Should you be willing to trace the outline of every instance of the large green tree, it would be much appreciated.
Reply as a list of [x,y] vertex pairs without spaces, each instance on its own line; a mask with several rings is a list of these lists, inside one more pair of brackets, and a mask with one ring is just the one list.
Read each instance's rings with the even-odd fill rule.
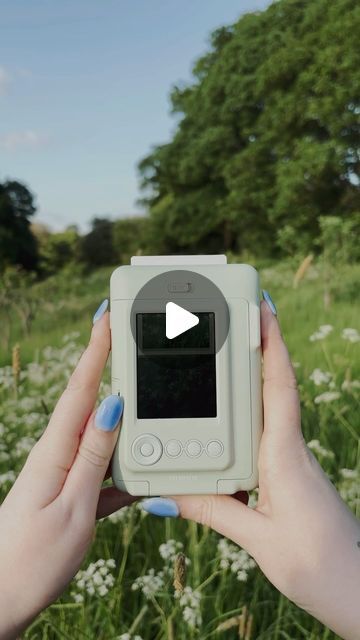
[[160,249],[193,250],[208,248],[261,251],[273,254],[286,249],[290,237],[292,249],[307,250],[313,247],[319,232],[319,217],[329,215],[351,216],[354,211],[359,211],[360,144],[360,5],[352,0],[278,0],[265,11],[245,15],[234,25],[219,29],[212,34],[210,51],[194,65],[192,84],[172,89],[171,100],[178,122],[173,139],[167,144],[156,147],[139,165],[145,195],[143,200],[149,208],[152,227]]
[[33,196],[27,187],[18,181],[7,181],[0,184],[0,270],[9,265],[17,264],[28,270],[32,270],[36,269],[38,261],[38,252],[36,239],[32,233],[30,227],[30,221],[36,210],[34,204]]

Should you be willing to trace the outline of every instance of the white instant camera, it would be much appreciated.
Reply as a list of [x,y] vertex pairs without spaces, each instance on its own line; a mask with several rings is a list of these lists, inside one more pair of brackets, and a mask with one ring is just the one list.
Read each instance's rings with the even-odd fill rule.
[[131,265],[117,268],[111,275],[112,393],[124,397],[124,410],[119,436],[112,460],[113,483],[120,489],[136,496],[191,494],[229,494],[254,488],[258,481],[257,460],[262,427],[261,351],[259,285],[257,270],[247,264],[227,264],[225,256],[161,256],[131,258]]

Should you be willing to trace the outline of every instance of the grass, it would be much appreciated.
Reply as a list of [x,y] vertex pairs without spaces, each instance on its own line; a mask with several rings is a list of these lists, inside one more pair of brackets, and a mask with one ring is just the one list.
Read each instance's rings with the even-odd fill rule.
[[[39,616],[24,634],[25,640],[82,639],[113,640],[139,637],[143,640],[219,640],[296,640],[334,640],[336,636],[277,592],[257,568],[248,568],[246,581],[240,582],[230,568],[221,567],[221,553],[218,546],[219,536],[209,529],[190,522],[157,519],[146,515],[135,506],[97,524],[96,540],[83,565],[84,569],[99,559],[114,559],[116,567],[109,570],[115,581],[105,596],[85,593],[74,579],[62,597]],[[318,440],[322,448],[316,452],[327,472],[354,510],[359,509],[358,480],[343,478],[339,469],[359,470],[358,389],[341,390],[342,382],[359,380],[358,344],[342,339],[343,328],[358,326],[358,314],[354,304],[360,273],[360,265],[331,268],[320,263],[310,267],[296,289],[292,285],[296,262],[289,260],[276,265],[259,265],[262,286],[270,291],[277,305],[281,324],[299,380],[302,402],[303,429],[307,441]],[[16,473],[20,470],[32,441],[38,437],[46,425],[47,417],[89,335],[92,315],[103,298],[107,297],[110,268],[104,268],[88,276],[66,272],[17,295],[30,295],[37,302],[29,336],[24,334],[19,318],[12,311],[8,345],[3,341],[0,354],[0,425],[3,432],[0,454],[0,492],[4,497],[12,482],[2,477],[11,470]],[[200,595],[200,609],[193,600],[188,606],[194,617],[201,615],[193,627],[184,619],[186,604],[175,598],[172,583],[173,558],[180,549],[190,561],[185,583]],[[315,404],[315,396],[329,389],[327,385],[316,387],[309,377],[315,367],[330,372],[341,398],[334,402]],[[11,349],[16,342],[20,345],[21,369],[26,372],[28,363],[37,363],[37,368],[23,377],[16,401],[11,369]],[[332,325],[333,329],[326,339],[312,342],[308,338],[323,324]],[[148,580],[151,594],[144,595],[144,585],[134,590],[138,579],[154,569]],[[178,541],[178,546],[168,558],[160,546],[170,540]],[[324,309],[324,281],[329,282],[330,306]],[[108,393],[109,370],[99,395]],[[10,314],[4,311],[0,313],[0,321],[4,327]],[[158,572],[162,576],[155,590]]]

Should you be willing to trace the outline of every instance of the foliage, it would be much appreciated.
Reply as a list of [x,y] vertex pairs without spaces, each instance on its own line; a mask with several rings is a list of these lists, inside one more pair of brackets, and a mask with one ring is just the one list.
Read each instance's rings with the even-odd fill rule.
[[30,229],[30,220],[36,210],[34,204],[33,196],[26,186],[17,181],[13,180],[0,183],[0,272],[5,266],[15,264],[20,265],[27,270],[36,269],[38,258],[38,250],[36,240]]
[[196,251],[216,236],[218,249],[238,251],[246,249],[269,255],[290,251],[306,253],[316,248],[320,217],[342,214],[345,221],[360,208],[359,175],[360,51],[357,43],[360,26],[360,7],[349,0],[316,0],[306,3],[295,0],[278,0],[265,11],[245,15],[234,25],[217,30],[212,34],[210,50],[194,65],[192,85],[173,88],[171,99],[179,123],[169,144],[158,146],[139,165],[145,197],[143,201],[149,206],[151,221],[161,242],[174,249]]
[[149,243],[148,232],[148,219],[144,217],[135,217],[131,218],[120,218],[113,222],[113,243],[115,258],[115,262],[122,264],[129,264],[131,256],[144,252]]
[[[155,519],[134,506],[120,511],[97,524],[95,541],[78,574],[61,598],[38,617],[23,635],[28,640],[103,638],[107,640],[147,640],[171,638],[178,640],[224,638],[228,640],[247,639],[335,640],[336,636],[311,617],[293,605],[274,589],[244,552],[208,529],[190,522]],[[322,306],[323,262],[315,259],[294,291],[293,286],[294,266],[291,258],[279,264],[269,264],[260,270],[262,286],[271,290],[277,305],[283,333],[289,345],[301,392],[303,428],[306,440],[349,505],[359,514],[359,432],[358,411],[360,372],[357,354],[360,338],[356,325],[358,314],[353,301],[359,278],[359,265],[338,265],[334,286],[333,304],[326,310]],[[42,433],[55,404],[88,339],[92,315],[99,301],[108,295],[109,268],[82,276],[80,271],[63,271],[42,282],[26,283],[23,289],[20,274],[11,274],[14,293],[20,300],[26,292],[38,303],[29,337],[16,322],[12,325],[11,346],[21,343],[16,373],[11,363],[11,349],[5,354],[1,350],[0,385],[0,499],[9,490],[35,441]],[[176,594],[173,587],[173,569],[178,553],[185,554],[186,576],[182,580],[185,592]],[[100,400],[110,393],[108,368],[100,387]],[[245,611],[252,623],[242,635]],[[3,327],[4,304],[0,306],[0,322]],[[251,504],[257,500],[253,492]]]
[[86,265],[89,269],[93,269],[103,265],[115,263],[115,254],[113,238],[113,224],[108,218],[94,218],[92,222],[92,227],[90,232],[81,238],[80,247],[80,258]]
[[66,265],[78,261],[80,256],[80,237],[76,225],[69,226],[64,231],[58,232],[52,232],[46,227],[42,225],[33,225],[32,230],[38,241],[39,249],[39,270],[42,276],[49,276],[59,271]]

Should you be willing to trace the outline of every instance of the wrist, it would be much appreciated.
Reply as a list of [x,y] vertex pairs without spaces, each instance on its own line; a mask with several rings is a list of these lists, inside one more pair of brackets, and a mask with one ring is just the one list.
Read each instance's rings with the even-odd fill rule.
[[359,545],[360,539],[360,524],[352,514],[346,514],[350,517],[344,519],[342,523],[342,534],[331,540],[331,531],[328,535],[328,543],[324,540],[324,550],[313,568],[313,574],[307,581],[307,602],[299,605],[345,640],[359,640],[360,618],[360,549]]

